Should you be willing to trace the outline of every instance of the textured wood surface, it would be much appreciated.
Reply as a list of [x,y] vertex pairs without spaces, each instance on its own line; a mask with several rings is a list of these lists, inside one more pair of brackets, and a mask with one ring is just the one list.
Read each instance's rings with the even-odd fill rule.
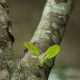
[[[9,17],[9,13],[8,9],[9,9],[6,2],[4,1],[6,0],[1,0],[0,9],[0,54],[1,52],[0,57],[1,57],[0,60],[1,71],[0,72],[4,73],[5,76],[4,75],[1,80],[29,80],[47,80],[51,69],[54,63],[54,58],[46,62],[45,63],[43,67],[42,68],[38,66],[39,64],[39,63],[38,59],[33,57],[33,55],[29,52],[27,52],[23,58],[24,59],[22,59],[16,63],[17,67],[16,67],[11,74],[10,69],[14,69],[12,68],[14,64],[13,62],[13,58],[12,45],[14,41],[14,39],[11,32],[11,22]],[[73,1],[74,0],[48,0],[46,3],[41,20],[37,29],[34,34],[33,39],[32,37],[31,42],[36,46],[37,46],[40,51],[41,55],[42,54],[51,46],[55,44],[60,44],[65,31],[66,25],[67,22],[71,11],[73,6],[72,7]],[[7,76],[7,78],[6,79],[3,77],[5,77]]]

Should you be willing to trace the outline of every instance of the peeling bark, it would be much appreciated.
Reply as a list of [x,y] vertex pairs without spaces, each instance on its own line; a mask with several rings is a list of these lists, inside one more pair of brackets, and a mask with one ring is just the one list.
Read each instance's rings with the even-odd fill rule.
[[[70,15],[73,5],[73,0],[47,0],[47,2],[45,6],[41,20],[38,27],[35,32],[33,38],[31,40],[32,43],[39,49],[41,54],[42,54],[51,46],[55,44],[60,44],[65,31],[66,25],[68,21],[68,19]],[[17,62],[17,66],[13,72],[9,77],[10,78],[6,80],[48,80],[48,77],[51,69],[54,63],[54,58],[46,62],[45,63],[43,67],[40,67],[39,64],[40,64],[38,58],[33,57],[33,53],[32,55],[28,50],[25,55],[21,60]],[[3,37],[0,36],[0,39],[2,39],[0,42],[1,42],[5,42],[5,44],[7,44],[4,48],[0,48],[1,51],[2,49],[2,52],[0,51],[2,54],[3,50],[5,55],[1,54],[4,56],[2,58],[6,55],[6,54],[10,56],[6,57],[7,59],[0,59],[3,60],[3,61],[0,62],[3,63],[3,62],[4,61],[8,62],[9,60],[9,62],[14,58],[10,57],[12,56],[12,50],[13,38],[10,37],[11,33],[9,30],[10,25],[9,22],[10,21],[8,13],[2,5],[0,5],[0,7],[1,13],[5,13],[3,14],[4,15],[0,14],[1,18],[0,18],[2,25],[3,23],[4,22],[4,23],[5,24],[0,26],[1,28],[0,35],[3,35]],[[3,44],[1,43],[0,43],[0,47],[1,45],[2,44],[3,47]],[[1,21],[3,20],[3,19],[4,17],[4,21]],[[5,34],[3,33],[5,30]],[[7,65],[7,63],[5,63],[5,65]],[[3,65],[4,65],[4,64],[1,64]],[[7,66],[5,66],[3,66],[5,67]],[[2,27],[3,26],[5,27]]]

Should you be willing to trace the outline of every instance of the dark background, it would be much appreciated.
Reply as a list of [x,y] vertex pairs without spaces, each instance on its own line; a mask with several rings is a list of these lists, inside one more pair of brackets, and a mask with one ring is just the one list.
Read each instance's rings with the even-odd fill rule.
[[[15,56],[20,57],[22,56],[24,52],[23,53],[24,49],[23,42],[25,41],[29,41],[33,35],[35,30],[37,27],[39,23],[42,13],[44,6],[46,2],[46,0],[7,0],[9,4],[10,8],[10,14],[13,25],[13,35],[15,36],[14,51]],[[56,59],[56,64],[60,62],[58,61],[62,61],[70,67],[73,67],[80,68],[80,0],[75,0],[74,6],[74,10],[73,10],[68,23],[64,37],[62,41],[61,47],[62,49],[60,53],[58,55]]]

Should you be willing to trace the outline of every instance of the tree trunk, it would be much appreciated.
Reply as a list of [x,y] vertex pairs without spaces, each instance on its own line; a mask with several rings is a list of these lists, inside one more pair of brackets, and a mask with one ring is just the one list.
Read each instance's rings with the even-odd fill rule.
[[12,27],[11,21],[9,15],[9,8],[5,0],[0,0],[0,80],[9,80],[9,72],[10,74],[9,70],[9,66],[8,65],[12,66],[9,64],[13,63],[13,59],[14,61],[13,57],[13,53],[12,48],[14,40],[13,35],[12,37],[12,33],[11,29],[12,31],[11,27]]
[[[27,51],[24,57],[20,60],[16,61],[16,64],[14,64],[13,54],[12,49],[12,45],[14,41],[14,39],[11,32],[11,22],[9,17],[9,13],[7,3],[6,4],[5,0],[1,0],[0,3],[0,58],[1,56],[0,61],[0,80],[31,80],[48,80],[48,77],[51,69],[54,63],[54,58],[44,63],[43,67],[39,67],[40,62],[39,62],[38,58],[33,57],[33,54],[31,52]],[[60,44],[65,31],[66,25],[68,21],[68,19],[70,15],[73,5],[73,0],[47,0],[43,13],[41,20],[37,29],[35,32],[35,33],[32,39],[31,40],[32,43],[39,49],[41,54],[42,54],[51,46],[55,44]]]

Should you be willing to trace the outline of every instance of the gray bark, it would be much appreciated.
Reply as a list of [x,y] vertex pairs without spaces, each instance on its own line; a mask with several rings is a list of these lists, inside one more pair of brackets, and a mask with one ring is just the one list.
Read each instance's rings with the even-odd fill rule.
[[[33,57],[33,54],[32,54],[28,51],[22,59],[17,62],[15,63],[17,63],[15,67],[14,66],[14,61],[13,57],[12,46],[14,40],[12,36],[11,29],[11,21],[10,21],[8,8],[6,4],[5,0],[1,0],[0,3],[1,3],[0,6],[0,58],[1,56],[0,61],[0,73],[3,73],[0,78],[1,78],[0,80],[31,80],[48,80],[48,77],[51,69],[54,63],[54,58],[46,62],[45,62],[43,67],[39,67],[39,63],[40,64],[38,59]],[[33,38],[31,40],[32,43],[39,49],[41,54],[42,54],[51,46],[55,44],[60,44],[65,31],[66,25],[68,21],[68,19],[70,15],[73,5],[73,0],[47,0],[43,13],[41,20],[38,27],[35,32]],[[14,69],[12,68],[14,67]]]
[[5,0],[0,0],[0,80],[9,80],[9,65],[12,66],[10,64],[12,63],[14,59],[13,58],[13,54],[12,47],[14,40],[13,35],[12,37],[12,33],[11,29],[12,31],[11,26],[12,28],[11,21],[9,15],[9,9],[7,4]]

